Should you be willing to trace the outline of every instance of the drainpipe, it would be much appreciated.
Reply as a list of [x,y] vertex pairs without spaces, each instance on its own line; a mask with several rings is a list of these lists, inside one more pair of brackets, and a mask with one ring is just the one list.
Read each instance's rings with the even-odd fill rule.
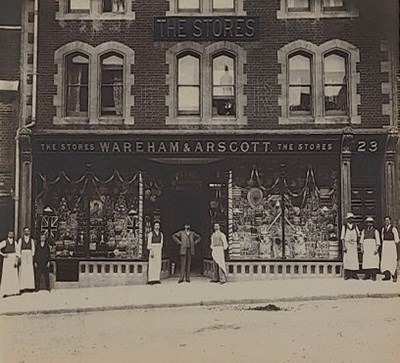
[[[38,12],[39,0],[34,0],[34,12],[33,33],[34,37],[33,50],[33,58],[32,91],[32,115],[31,122],[19,127],[16,132],[15,145],[16,145],[15,156],[15,186],[14,209],[14,232],[16,237],[18,235],[19,217],[20,189],[20,168],[21,164],[20,155],[20,143],[19,139],[21,130],[25,128],[30,128],[36,125],[36,120],[37,98],[37,66],[38,32]],[[24,29],[23,23],[20,29]]]

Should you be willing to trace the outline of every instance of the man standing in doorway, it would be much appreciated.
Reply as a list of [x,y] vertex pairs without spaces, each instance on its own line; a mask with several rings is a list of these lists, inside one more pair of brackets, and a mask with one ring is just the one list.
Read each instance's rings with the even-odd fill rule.
[[382,229],[382,240],[381,263],[381,271],[385,276],[382,280],[389,281],[392,276],[393,282],[397,282],[397,246],[396,246],[399,242],[399,236],[398,231],[396,227],[392,226],[391,217],[387,216],[384,219],[384,226]]
[[201,239],[200,235],[195,232],[191,230],[191,227],[189,223],[186,223],[183,230],[179,231],[172,235],[173,240],[180,245],[181,268],[180,277],[177,283],[182,283],[186,278],[186,282],[190,283],[191,257],[195,254],[195,250],[194,246],[199,243]]

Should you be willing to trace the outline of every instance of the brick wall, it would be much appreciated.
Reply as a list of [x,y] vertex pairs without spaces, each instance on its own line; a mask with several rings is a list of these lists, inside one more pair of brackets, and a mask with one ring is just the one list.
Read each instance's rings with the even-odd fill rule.
[[[280,1],[248,0],[243,4],[248,16],[259,16],[261,20],[261,36],[259,41],[239,44],[247,51],[247,105],[248,129],[273,129],[292,126],[278,126],[279,109],[278,98],[280,91],[276,78],[281,69],[277,61],[277,51],[287,43],[300,39],[319,45],[331,39],[340,39],[356,45],[360,52],[360,63],[358,64],[361,80],[358,91],[361,95],[361,104],[359,108],[362,124],[356,127],[381,127],[389,125],[390,117],[382,114],[382,104],[389,102],[389,94],[382,94],[382,83],[390,81],[390,74],[381,72],[381,62],[388,59],[388,53],[381,51],[381,41],[386,40],[397,24],[397,3],[393,0],[352,0],[359,9],[359,18],[327,19],[277,20],[277,11],[280,7]],[[168,112],[165,102],[165,77],[168,70],[165,64],[165,49],[174,44],[174,42],[153,42],[153,16],[165,16],[168,3],[164,0],[136,0],[135,5],[135,21],[56,21],[54,16],[58,6],[54,0],[42,0],[40,4],[40,15],[38,107],[38,128],[73,128],[73,126],[53,126],[52,122],[55,111],[53,104],[53,97],[56,91],[54,84],[54,75],[57,71],[54,62],[53,52],[64,44],[78,40],[94,46],[107,41],[119,41],[135,50],[135,64],[133,68],[135,83],[133,88],[135,125],[124,127],[141,129],[152,128],[165,128],[165,118]],[[259,101],[260,97],[264,100],[261,107]]]

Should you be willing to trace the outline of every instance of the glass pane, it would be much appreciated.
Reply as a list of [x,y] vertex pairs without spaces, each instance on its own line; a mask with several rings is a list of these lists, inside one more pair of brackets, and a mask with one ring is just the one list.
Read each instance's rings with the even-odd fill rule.
[[182,11],[189,10],[195,10],[199,11],[200,5],[200,0],[178,0],[178,10],[184,10]]
[[311,87],[307,87],[293,86],[295,87],[290,87],[289,92],[289,108],[291,112],[301,111],[309,113],[311,109]]
[[72,12],[89,12],[90,10],[90,0],[69,0],[69,11]]
[[101,115],[113,115],[122,116],[123,112],[123,58],[117,54],[113,54],[102,58],[102,68],[101,81],[102,85],[101,94]]
[[233,97],[224,96],[220,97],[213,97],[212,106],[212,112],[213,116],[234,116],[236,115],[235,106],[235,98]]
[[340,113],[345,113],[347,110],[347,88],[344,84],[343,86],[325,86],[325,111],[340,111]]
[[311,63],[311,58],[301,55],[296,55],[289,58],[289,62],[290,78],[290,85],[307,85],[311,84],[311,73],[310,69]]
[[88,82],[89,72],[88,57],[78,54],[76,55],[72,55],[67,58],[67,81],[66,100],[67,116],[79,115],[83,113],[87,114],[88,106]]
[[198,115],[200,107],[199,102],[199,95],[200,97],[199,87],[183,86],[178,86],[178,113],[183,114],[193,114]]
[[310,9],[310,1],[308,0],[288,0],[288,9],[308,9],[306,10]]
[[235,2],[234,0],[213,0],[213,9],[216,10],[234,10]]
[[178,85],[199,85],[199,58],[189,55],[183,57],[178,60]]
[[125,0],[103,0],[103,4],[102,11],[105,12],[120,13],[124,13],[124,4]]
[[326,8],[342,8],[344,5],[344,1],[342,0],[323,0],[323,7]]
[[[222,85],[230,86],[235,84],[234,58],[223,55],[217,57],[213,59],[213,86]],[[226,88],[230,90],[230,87]]]
[[346,84],[346,62],[345,57],[336,54],[332,54],[325,57],[324,67],[325,71],[325,84],[331,85],[334,84]]

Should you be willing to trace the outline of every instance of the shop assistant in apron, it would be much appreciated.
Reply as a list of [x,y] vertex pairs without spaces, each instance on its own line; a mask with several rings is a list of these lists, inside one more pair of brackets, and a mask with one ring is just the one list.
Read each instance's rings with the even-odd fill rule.
[[385,276],[383,280],[387,281],[393,278],[393,282],[397,282],[397,245],[399,242],[399,236],[397,228],[392,225],[391,221],[391,217],[387,216],[384,219],[384,223],[385,225],[382,229],[382,241],[381,264],[381,271]]
[[160,279],[162,259],[163,238],[163,234],[160,230],[160,222],[155,222],[153,227],[153,231],[149,233],[147,243],[147,248],[149,251],[148,274],[148,284],[157,284],[161,283]]
[[360,242],[361,246],[361,250],[363,254],[362,263],[362,268],[365,273],[364,281],[372,278],[373,281],[376,281],[376,275],[379,271],[379,256],[380,238],[378,230],[374,226],[374,219],[371,217],[367,217],[365,221],[366,223],[366,228],[362,231],[361,236]]
[[355,279],[359,279],[356,273],[359,269],[358,250],[357,248],[358,244],[358,240],[360,235],[358,227],[354,223],[354,213],[347,213],[346,218],[346,224],[342,226],[341,236],[341,240],[343,248],[344,279],[346,280],[350,278]]

